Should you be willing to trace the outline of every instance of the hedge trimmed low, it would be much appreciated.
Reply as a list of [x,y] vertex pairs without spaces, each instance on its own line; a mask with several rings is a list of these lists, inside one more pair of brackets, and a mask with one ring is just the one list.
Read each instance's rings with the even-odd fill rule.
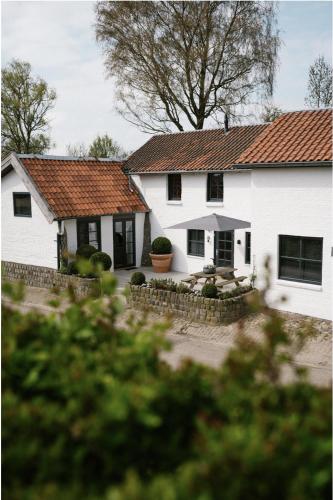
[[218,289],[217,288],[214,284],[208,283],[203,286],[201,291],[202,295],[203,296],[207,298],[216,298],[218,293]]
[[140,286],[141,285],[146,281],[145,275],[141,272],[134,272],[131,277],[131,284],[134,285]]
[[103,266],[103,270],[106,271],[110,269],[112,265],[112,261],[110,256],[107,253],[103,252],[97,252],[92,255],[91,256],[89,260],[94,266],[96,266],[100,264]]
[[164,237],[157,237],[152,243],[152,253],[159,255],[168,254],[172,253],[171,252],[172,247],[171,242],[168,238]]
[[98,250],[93,246],[88,244],[84,244],[79,247],[76,252],[76,256],[79,257],[87,259],[91,259],[89,258],[94,254],[98,252]]

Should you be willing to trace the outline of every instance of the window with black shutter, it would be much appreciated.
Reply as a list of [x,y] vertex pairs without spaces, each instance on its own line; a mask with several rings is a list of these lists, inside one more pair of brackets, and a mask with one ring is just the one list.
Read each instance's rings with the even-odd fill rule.
[[246,232],[245,235],[245,262],[246,264],[250,264],[251,260],[251,234],[250,232]]
[[30,217],[32,216],[31,207],[31,197],[30,193],[13,193],[13,194],[14,216],[21,217]]
[[77,219],[77,244],[78,248],[84,244],[88,244],[94,246],[97,250],[101,250],[101,236],[100,221],[99,217],[94,219]]
[[181,178],[181,174],[169,174],[168,177],[168,200],[172,201],[173,200],[181,200],[182,191]]
[[188,255],[204,257],[204,230],[188,230]]
[[223,173],[209,173],[207,177],[207,201],[214,202],[222,202],[223,200],[224,189],[223,180]]
[[279,279],[316,284],[322,284],[322,258],[323,238],[303,237],[284,235],[279,235]]

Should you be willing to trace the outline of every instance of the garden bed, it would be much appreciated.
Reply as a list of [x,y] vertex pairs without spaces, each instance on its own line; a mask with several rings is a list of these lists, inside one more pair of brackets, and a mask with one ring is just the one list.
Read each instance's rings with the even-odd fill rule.
[[167,314],[173,314],[182,318],[202,322],[213,324],[229,324],[245,316],[249,311],[248,300],[256,291],[252,289],[233,297],[225,298],[210,298],[206,298],[196,293],[178,293],[174,291],[157,289],[149,286],[139,286],[131,284],[128,300],[130,306],[137,309],[149,309]]

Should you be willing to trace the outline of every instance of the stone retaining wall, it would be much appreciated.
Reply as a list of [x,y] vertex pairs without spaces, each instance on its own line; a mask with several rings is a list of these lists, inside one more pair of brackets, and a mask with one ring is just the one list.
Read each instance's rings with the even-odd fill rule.
[[77,295],[80,297],[86,296],[96,289],[97,280],[90,278],[83,278],[73,275],[69,275],[61,274],[56,270],[49,268],[5,261],[2,261],[2,279],[10,281],[23,281],[25,285],[50,289],[53,288],[58,288],[61,290],[66,290],[70,284],[75,290]]
[[236,321],[248,313],[248,300],[249,296],[255,294],[254,289],[237,297],[222,300],[206,298],[192,294],[179,294],[175,292],[131,285],[128,300],[130,306],[137,309],[151,309],[158,312],[169,314],[171,313],[182,318],[202,322],[213,324],[228,324]]

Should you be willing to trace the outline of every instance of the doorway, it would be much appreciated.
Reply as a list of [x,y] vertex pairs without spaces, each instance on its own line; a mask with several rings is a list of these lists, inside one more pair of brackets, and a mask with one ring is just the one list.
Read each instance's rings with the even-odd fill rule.
[[234,263],[234,231],[224,231],[222,232],[215,232],[215,262],[218,267],[233,267]]
[[135,220],[134,216],[118,216],[113,218],[113,230],[114,252],[114,269],[118,268],[131,267],[135,266]]

